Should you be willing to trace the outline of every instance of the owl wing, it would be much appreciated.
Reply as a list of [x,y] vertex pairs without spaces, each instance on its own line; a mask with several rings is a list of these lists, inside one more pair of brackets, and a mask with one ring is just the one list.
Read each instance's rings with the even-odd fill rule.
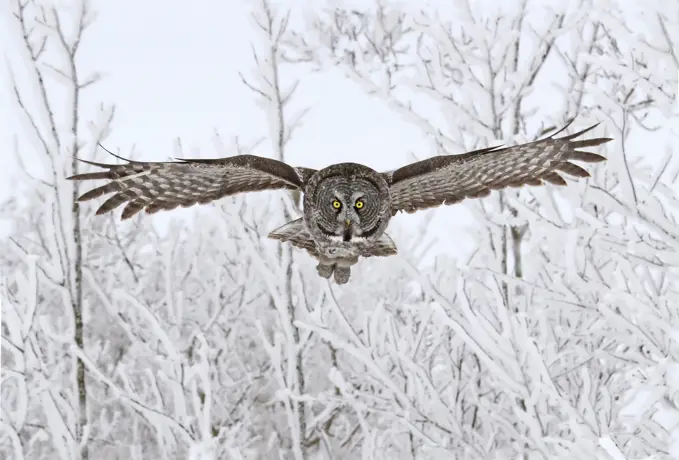
[[307,228],[303,218],[299,218],[284,225],[272,231],[268,234],[268,238],[274,239],[283,242],[290,242],[293,246],[304,249],[314,257],[318,257],[316,244]]
[[252,155],[239,155],[231,157],[215,159],[183,159],[171,162],[141,162],[123,159],[128,163],[118,165],[97,163],[84,160],[79,161],[107,169],[105,171],[77,174],[67,178],[71,180],[81,180],[104,179],[110,181],[102,186],[95,188],[80,196],[76,201],[87,201],[108,194],[113,194],[98,209],[96,214],[101,214],[111,211],[125,203],[121,218],[126,220],[144,209],[148,215],[159,211],[207,203],[226,196],[239,193],[278,189],[302,190],[306,182],[316,170],[292,167],[280,161]]
[[595,128],[598,123],[577,133],[559,138],[554,137],[568,127],[568,125],[547,138],[510,147],[493,147],[456,155],[437,156],[382,174],[389,184],[392,204],[392,215],[402,210],[410,213],[444,204],[450,205],[468,198],[476,198],[488,196],[491,190],[528,185],[538,186],[546,182],[558,185],[568,185],[559,172],[563,172],[576,177],[590,177],[589,173],[569,160],[576,160],[588,163],[604,161],[605,157],[592,153],[578,150],[579,148],[597,146],[613,139],[599,138],[580,140],[574,139]]

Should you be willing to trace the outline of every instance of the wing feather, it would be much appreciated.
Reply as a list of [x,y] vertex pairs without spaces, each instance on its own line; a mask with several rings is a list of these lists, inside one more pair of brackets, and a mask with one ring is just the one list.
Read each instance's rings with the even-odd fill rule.
[[315,241],[314,241],[305,224],[303,218],[299,218],[284,225],[276,229],[269,233],[268,238],[274,239],[283,242],[289,242],[294,246],[305,250],[314,257],[318,257],[318,252]]
[[392,203],[392,214],[402,211],[411,212],[438,206],[458,203],[468,198],[479,198],[487,196],[494,190],[527,185],[538,186],[546,182],[556,185],[568,185],[559,172],[565,173],[575,177],[590,177],[589,171],[569,161],[573,160],[588,163],[602,162],[607,158],[597,154],[576,149],[597,146],[613,139],[607,138],[598,138],[574,140],[596,127],[598,123],[586,129],[560,138],[554,137],[566,129],[568,125],[549,137],[528,143],[509,147],[493,147],[456,155],[437,156],[405,166],[392,172],[382,174],[389,184]]
[[107,169],[103,171],[77,174],[67,179],[76,181],[104,179],[110,181],[83,194],[76,201],[87,201],[106,195],[112,194],[95,212],[100,215],[111,211],[126,203],[120,218],[127,219],[144,210],[149,214],[160,211],[208,203],[229,195],[246,192],[280,189],[302,190],[315,170],[307,168],[296,168],[279,161],[252,155],[239,155],[231,157],[215,159],[182,159],[170,162],[143,162],[127,160],[124,164],[105,164],[82,160],[85,163]]

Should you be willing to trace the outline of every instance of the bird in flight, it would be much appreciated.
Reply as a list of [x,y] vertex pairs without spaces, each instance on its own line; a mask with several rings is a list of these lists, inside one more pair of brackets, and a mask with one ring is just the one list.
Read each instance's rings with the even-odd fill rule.
[[567,185],[560,172],[576,177],[590,177],[589,173],[571,160],[592,163],[604,161],[606,157],[579,149],[601,145],[613,139],[607,138],[577,139],[594,128],[597,124],[576,133],[557,138],[568,126],[543,139],[508,147],[490,147],[461,154],[436,156],[387,172],[378,172],[367,166],[355,163],[334,164],[319,170],[292,166],[280,161],[253,155],[243,155],[214,159],[183,159],[167,162],[144,162],[128,160],[123,164],[105,164],[79,160],[105,170],[70,176],[70,180],[104,180],[108,182],[81,195],[76,201],[88,201],[104,195],[111,195],[98,209],[96,214],[104,214],[125,204],[121,218],[128,219],[143,210],[148,214],[215,201],[223,197],[240,193],[279,189],[303,192],[303,217],[292,221],[269,233],[268,237],[304,249],[318,261],[317,270],[321,278],[333,278],[338,285],[348,283],[351,268],[361,257],[390,256],[397,253],[396,245],[385,231],[392,217],[400,211],[410,212],[457,203],[465,199],[489,196],[491,191],[510,187],[537,186],[545,183]]

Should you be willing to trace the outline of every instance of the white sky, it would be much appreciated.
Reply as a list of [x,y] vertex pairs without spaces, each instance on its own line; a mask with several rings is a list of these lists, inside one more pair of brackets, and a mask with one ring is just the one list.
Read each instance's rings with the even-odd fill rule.
[[[256,38],[248,19],[248,10],[244,1],[117,0],[111,1],[96,0],[92,3],[98,17],[84,38],[80,63],[83,73],[95,71],[103,73],[104,79],[86,91],[85,102],[92,111],[100,101],[116,104],[116,115],[111,134],[103,145],[126,156],[134,148],[137,159],[161,161],[175,155],[176,139],[181,138],[185,156],[219,157],[212,140],[216,129],[226,141],[236,134],[245,144],[267,134],[265,113],[256,106],[252,93],[240,82],[238,71],[250,76],[253,63],[250,42]],[[420,157],[430,156],[429,146],[418,128],[409,125],[393,113],[381,102],[366,96],[362,90],[335,72],[312,75],[300,70],[301,83],[296,98],[295,107],[312,107],[285,152],[290,164],[319,168],[337,162],[361,162],[380,170],[392,169],[412,160],[411,151]],[[25,178],[17,173],[13,142],[15,134],[22,143],[21,154],[24,162],[31,165],[42,160],[31,150],[13,107],[6,72],[4,68],[0,98],[0,146],[7,166],[0,169],[0,198],[13,194],[25,184]],[[19,62],[16,48],[22,44],[9,27],[0,27],[0,41],[7,44],[5,55],[15,66]],[[442,213],[437,213],[436,220],[454,224],[466,210],[449,208]],[[179,210],[152,217],[160,226],[186,211]],[[424,217],[404,215],[397,218],[398,226],[410,227]],[[271,156],[270,144],[265,142],[255,154]],[[0,234],[9,231],[8,222],[0,224]],[[450,235],[451,228],[446,224],[444,234]],[[3,24],[8,24],[9,18],[5,15]],[[271,229],[283,223],[274,222]]]
[[[181,138],[185,156],[217,157],[212,138],[216,129],[225,140],[237,135],[246,143],[267,133],[265,113],[255,105],[255,97],[241,84],[238,71],[249,76],[252,64],[250,40],[254,39],[245,0],[143,0],[95,0],[92,4],[99,16],[84,38],[80,60],[81,72],[99,71],[105,78],[86,92],[85,103],[90,111],[101,101],[116,104],[116,116],[110,137],[104,143],[108,148],[126,155],[134,148],[138,160],[164,160],[176,154],[175,139]],[[333,72],[311,75],[300,70],[301,83],[295,102],[295,107],[311,106],[311,111],[287,148],[286,157],[291,164],[319,168],[335,162],[360,161],[379,170],[392,169],[412,160],[411,152],[422,158],[433,154],[419,129],[406,123],[379,101],[366,96],[361,89]],[[13,136],[17,135],[20,141],[26,136],[17,121],[3,64],[0,98],[0,144],[3,162],[0,172],[0,198],[16,193],[25,183],[25,178],[18,174],[13,152]],[[436,232],[458,248],[466,243],[459,232],[460,224],[469,223],[467,210],[458,206],[434,210]],[[17,64],[18,37],[8,25],[10,18],[5,13],[0,28],[0,42],[6,44],[5,55],[10,62]],[[424,217],[421,213],[415,216],[400,215],[392,221],[392,227],[411,228]],[[41,159],[23,142],[21,152],[24,163],[33,164]],[[180,210],[153,216],[154,221],[161,225],[185,212]],[[254,153],[269,156],[272,151],[268,142]],[[0,236],[10,228],[7,222],[0,223]],[[10,0],[2,0],[6,10]],[[272,229],[283,223],[271,223]],[[64,5],[78,3],[65,0]]]

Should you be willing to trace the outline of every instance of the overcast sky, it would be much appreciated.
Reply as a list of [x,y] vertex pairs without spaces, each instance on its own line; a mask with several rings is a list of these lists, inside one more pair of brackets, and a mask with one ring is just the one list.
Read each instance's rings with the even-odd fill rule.
[[[181,137],[185,156],[215,157],[219,155],[212,142],[216,130],[225,140],[237,134],[245,143],[267,134],[265,113],[255,105],[255,98],[241,83],[238,72],[251,76],[252,60],[250,42],[256,37],[248,20],[249,9],[247,1],[183,0],[97,0],[91,3],[98,17],[84,38],[80,62],[81,73],[100,72],[104,79],[87,91],[84,103],[90,113],[100,101],[116,104],[116,118],[105,146],[126,155],[134,148],[138,160],[165,160],[177,153],[174,149],[176,139]],[[411,152],[420,157],[431,156],[430,145],[417,127],[410,126],[379,101],[366,96],[362,90],[336,72],[311,75],[300,68],[301,85],[294,105],[299,108],[307,106],[312,110],[286,150],[287,160],[292,164],[319,168],[334,162],[357,161],[381,170],[392,169],[412,159]],[[41,161],[27,142],[12,105],[6,69],[3,64],[0,97],[0,145],[3,161],[0,171],[0,194],[4,197],[17,193],[25,183],[24,177],[18,174],[13,153],[13,135],[19,138],[22,158],[29,164]],[[459,207],[436,210],[435,223],[448,241],[458,225],[468,220],[467,212]],[[0,41],[6,44],[5,55],[16,71],[21,71],[16,50],[21,45],[13,28],[2,26],[0,30]],[[422,216],[398,216],[398,224],[408,227]],[[176,211],[152,217],[161,224],[182,213]],[[271,150],[268,141],[256,153],[269,157]],[[2,25],[10,24],[11,17],[5,13]],[[463,244],[456,236],[453,245]],[[1,230],[6,232],[9,226],[5,223]],[[278,0],[277,5],[288,3]]]
[[[252,74],[251,41],[257,39],[248,20],[249,11],[246,2],[238,1],[120,0],[106,2],[99,0],[92,5],[98,11],[97,19],[84,38],[80,63],[83,72],[99,71],[104,80],[87,90],[85,101],[90,112],[98,102],[116,103],[116,115],[111,134],[104,144],[111,150],[127,154],[134,148],[137,159],[163,161],[176,154],[175,145],[177,138],[181,138],[185,156],[215,157],[219,155],[213,144],[215,130],[226,140],[237,134],[245,143],[267,134],[265,113],[257,107],[252,93],[241,83],[238,71],[247,76]],[[287,160],[292,164],[319,168],[335,162],[361,162],[380,170],[393,169],[412,159],[411,152],[421,157],[430,156],[429,145],[418,128],[409,125],[378,101],[365,95],[363,91],[336,72],[326,72],[314,75],[300,70],[301,82],[294,106],[312,108],[286,150]],[[0,142],[7,167],[0,168],[0,193],[5,196],[17,193],[25,183],[24,177],[17,174],[13,150],[13,135],[21,142],[21,155],[25,162],[39,161],[16,119],[16,112],[11,105],[6,72],[3,68],[3,87],[0,93],[2,112]],[[5,52],[17,70],[19,40],[6,28],[0,26],[3,42],[9,44]],[[466,215],[464,210],[448,210],[435,218],[445,224],[444,234],[450,234],[450,227]],[[161,228],[167,220],[182,215],[183,210],[153,216]],[[407,227],[423,217],[404,215],[397,219]],[[254,153],[271,156],[271,146],[267,141]],[[274,222],[271,229],[283,223]],[[9,228],[5,221],[4,232]]]

